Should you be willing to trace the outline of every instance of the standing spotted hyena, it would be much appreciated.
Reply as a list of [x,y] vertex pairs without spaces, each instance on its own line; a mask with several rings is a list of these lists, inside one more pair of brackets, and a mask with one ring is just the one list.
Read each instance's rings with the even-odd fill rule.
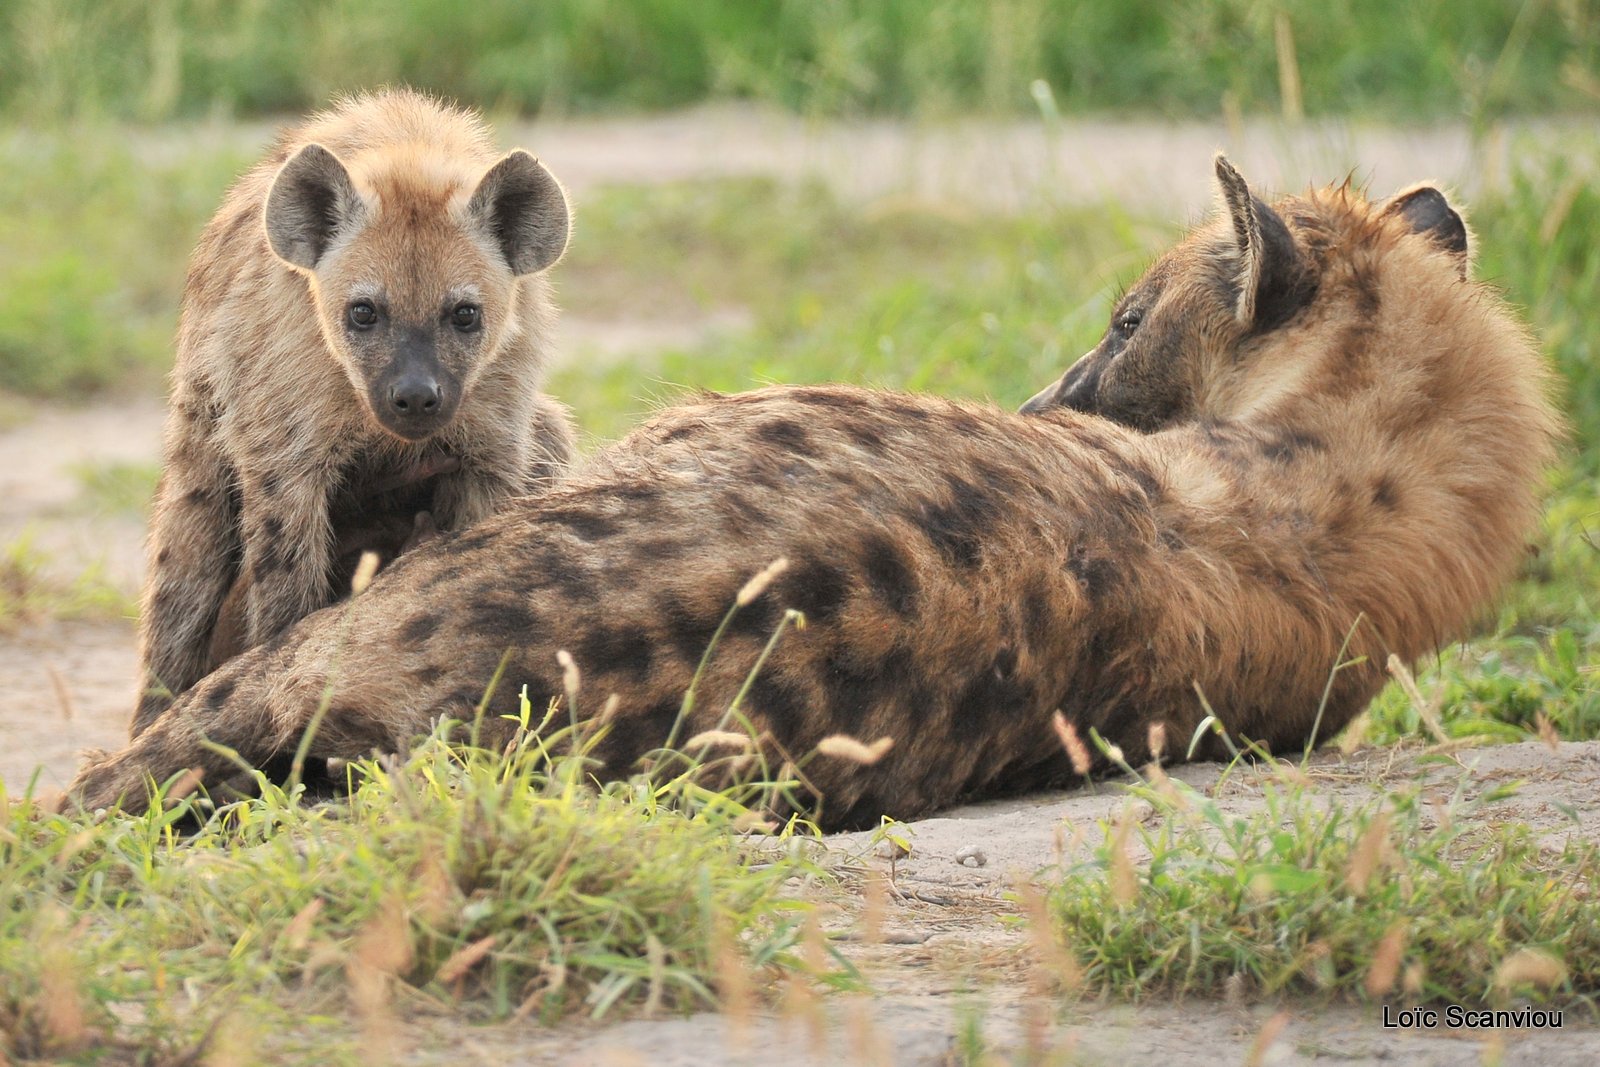
[[[733,618],[679,738],[717,723],[787,607],[804,611],[810,625],[785,633],[743,702],[754,726],[788,753],[803,753],[834,732],[895,743],[873,766],[820,757],[805,767],[828,828],[916,815],[959,798],[1042,787],[1072,774],[1050,727],[1055,711],[1144,761],[1153,724],[1186,739],[1204,716],[1199,690],[1235,736],[1293,749],[1338,732],[1380,688],[1386,652],[1411,662],[1467,628],[1515,569],[1537,510],[1537,488],[1558,431],[1536,346],[1496,293],[1468,279],[1467,229],[1438,191],[1419,186],[1383,204],[1338,187],[1267,205],[1219,158],[1225,212],[1165,255],[1121,300],[1101,344],[1019,415],[938,399],[843,388],[777,388],[665,410],[568,483],[404,557],[350,604],[316,614],[208,677],[127,750],[86,765],[73,790],[90,807],[146,804],[148,784],[196,766],[213,775],[228,769],[206,738],[259,763],[295,746],[326,692],[333,702],[310,751],[338,757],[403,746],[439,715],[468,716],[504,654],[508,668],[491,706],[508,711],[523,682],[536,702],[561,691],[556,651],[569,649],[596,704],[616,693],[614,716],[596,748],[600,774],[622,774],[667,738],[698,660],[741,584],[780,557],[789,567]],[[1329,674],[1348,635],[1356,662],[1333,675]]]
[[565,197],[557,181],[526,151],[498,156],[481,120],[415,92],[393,91],[349,99],[284,134],[264,161],[238,181],[200,239],[186,283],[160,485],[152,524],[141,633],[143,692],[132,724],[137,737],[181,694],[231,655],[259,643],[347,590],[354,559],[367,547],[392,555],[405,544],[414,521],[447,529],[481,520],[510,498],[546,485],[570,460],[571,434],[565,410],[538,391],[554,312],[545,272],[564,252],[570,223]]

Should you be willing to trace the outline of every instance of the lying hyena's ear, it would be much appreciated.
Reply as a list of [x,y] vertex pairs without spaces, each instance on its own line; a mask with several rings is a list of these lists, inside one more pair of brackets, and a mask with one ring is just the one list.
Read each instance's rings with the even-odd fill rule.
[[1278,214],[1252,194],[1245,180],[1220,152],[1215,158],[1215,169],[1225,207],[1232,223],[1237,259],[1235,279],[1237,294],[1234,312],[1239,324],[1248,329],[1269,329],[1283,322],[1304,304],[1314,286],[1305,271],[1292,236]]
[[515,275],[536,273],[553,265],[564,254],[570,229],[570,216],[566,198],[558,181],[528,151],[514,150],[494,165],[483,178],[469,201],[468,211],[497,243]]
[[324,147],[316,143],[305,145],[284,163],[275,178],[265,201],[264,221],[269,243],[275,254],[292,265],[311,271],[340,231],[359,225],[366,216],[366,206],[340,159]]
[[1456,260],[1459,275],[1464,281],[1467,277],[1470,265],[1470,235],[1465,222],[1439,190],[1428,184],[1422,184],[1399,192],[1383,210],[1383,216],[1396,215],[1403,219],[1413,232],[1426,236],[1438,247]]

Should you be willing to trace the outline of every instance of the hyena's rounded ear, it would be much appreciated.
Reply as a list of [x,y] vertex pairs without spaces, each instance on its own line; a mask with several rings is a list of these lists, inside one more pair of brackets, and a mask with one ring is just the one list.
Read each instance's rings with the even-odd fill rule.
[[1434,245],[1455,259],[1460,277],[1466,280],[1470,266],[1470,233],[1464,220],[1452,207],[1442,192],[1428,184],[1421,184],[1399,192],[1382,211],[1383,216],[1399,216],[1414,233],[1426,236]]
[[264,225],[272,251],[288,263],[307,270],[314,269],[338,233],[361,223],[365,218],[366,206],[343,163],[321,144],[304,145],[281,166],[264,201]]
[[1284,222],[1273,209],[1252,194],[1244,178],[1219,151],[1213,160],[1224,207],[1231,221],[1234,240],[1232,282],[1235,318],[1245,329],[1269,329],[1283,322],[1305,304],[1316,287]]
[[518,149],[507,154],[488,171],[471,197],[467,209],[500,248],[515,275],[532,274],[552,266],[564,254],[570,230],[570,211],[560,183],[528,152]]

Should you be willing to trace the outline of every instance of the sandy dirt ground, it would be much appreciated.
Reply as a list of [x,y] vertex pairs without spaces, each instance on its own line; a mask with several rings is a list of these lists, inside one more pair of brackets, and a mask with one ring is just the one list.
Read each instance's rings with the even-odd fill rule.
[[[873,1000],[840,998],[826,1006],[819,1030],[767,1014],[736,1021],[714,1015],[557,1028],[463,1028],[451,1019],[416,1019],[405,1034],[415,1062],[564,1064],[841,1063],[951,1063],[957,1032],[975,1017],[992,1048],[1050,1050],[1063,1062],[1108,1063],[1134,1056],[1183,1063],[1591,1063],[1600,1061],[1600,1034],[1569,1012],[1563,1031],[1426,1034],[1383,1030],[1376,1009],[1215,1003],[1079,1004],[1053,1019],[1028,997],[1017,959],[1008,888],[1059,863],[1063,826],[1091,827],[1124,801],[1108,786],[1096,792],[1043,796],[958,809],[912,825],[913,853],[897,863],[887,943],[844,942],[880,994]],[[581,213],[584,194],[602,185],[765,173],[787,180],[821,179],[855,202],[906,196],[1006,210],[1046,197],[1097,203],[1111,191],[1130,209],[1175,217],[1198,215],[1210,200],[1209,155],[1223,146],[1257,182],[1284,190],[1354,172],[1380,192],[1428,177],[1471,193],[1499,181],[1517,144],[1560,141],[1560,124],[1495,131],[1477,144],[1464,128],[1403,129],[1325,125],[1286,131],[1270,123],[1231,126],[1081,123],[918,127],[884,123],[820,125],[745,109],[720,108],[661,118],[546,123],[503,129],[504,141],[531,146],[566,180]],[[0,434],[0,545],[27,535],[49,560],[47,570],[65,581],[92,566],[130,594],[141,580],[143,531],[136,515],[100,515],[84,505],[78,471],[108,463],[156,461],[163,407],[158,398],[136,398],[84,408],[46,407],[14,414]],[[36,776],[44,789],[66,784],[82,748],[120,744],[132,704],[135,656],[131,624],[58,620],[0,633],[0,780],[14,793]],[[1504,818],[1529,822],[1554,843],[1567,833],[1600,838],[1600,745],[1525,745],[1460,752],[1461,768],[1417,764],[1414,753],[1388,751],[1318,757],[1313,776],[1330,797],[1350,798],[1433,775],[1446,790],[1464,773],[1474,790],[1514,779],[1525,783],[1518,795],[1495,806]],[[561,358],[604,359],[665,344],[684,346],[744,322],[736,307],[698,322],[566,321]],[[188,126],[151,134],[143,150],[158,154],[198,142],[249,152],[270,136],[264,126]],[[1242,811],[1260,802],[1259,773],[1230,778],[1219,795]],[[832,842],[847,864],[884,867],[862,839],[847,835]],[[1201,765],[1179,773],[1200,789],[1215,785],[1220,769]]]

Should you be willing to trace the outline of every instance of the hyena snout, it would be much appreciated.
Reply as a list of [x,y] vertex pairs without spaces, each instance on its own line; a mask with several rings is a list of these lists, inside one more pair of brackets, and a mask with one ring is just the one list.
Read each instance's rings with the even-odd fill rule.
[[460,390],[453,377],[432,358],[396,358],[369,386],[369,405],[380,424],[388,431],[408,441],[421,441],[441,431],[451,423],[459,404]]

